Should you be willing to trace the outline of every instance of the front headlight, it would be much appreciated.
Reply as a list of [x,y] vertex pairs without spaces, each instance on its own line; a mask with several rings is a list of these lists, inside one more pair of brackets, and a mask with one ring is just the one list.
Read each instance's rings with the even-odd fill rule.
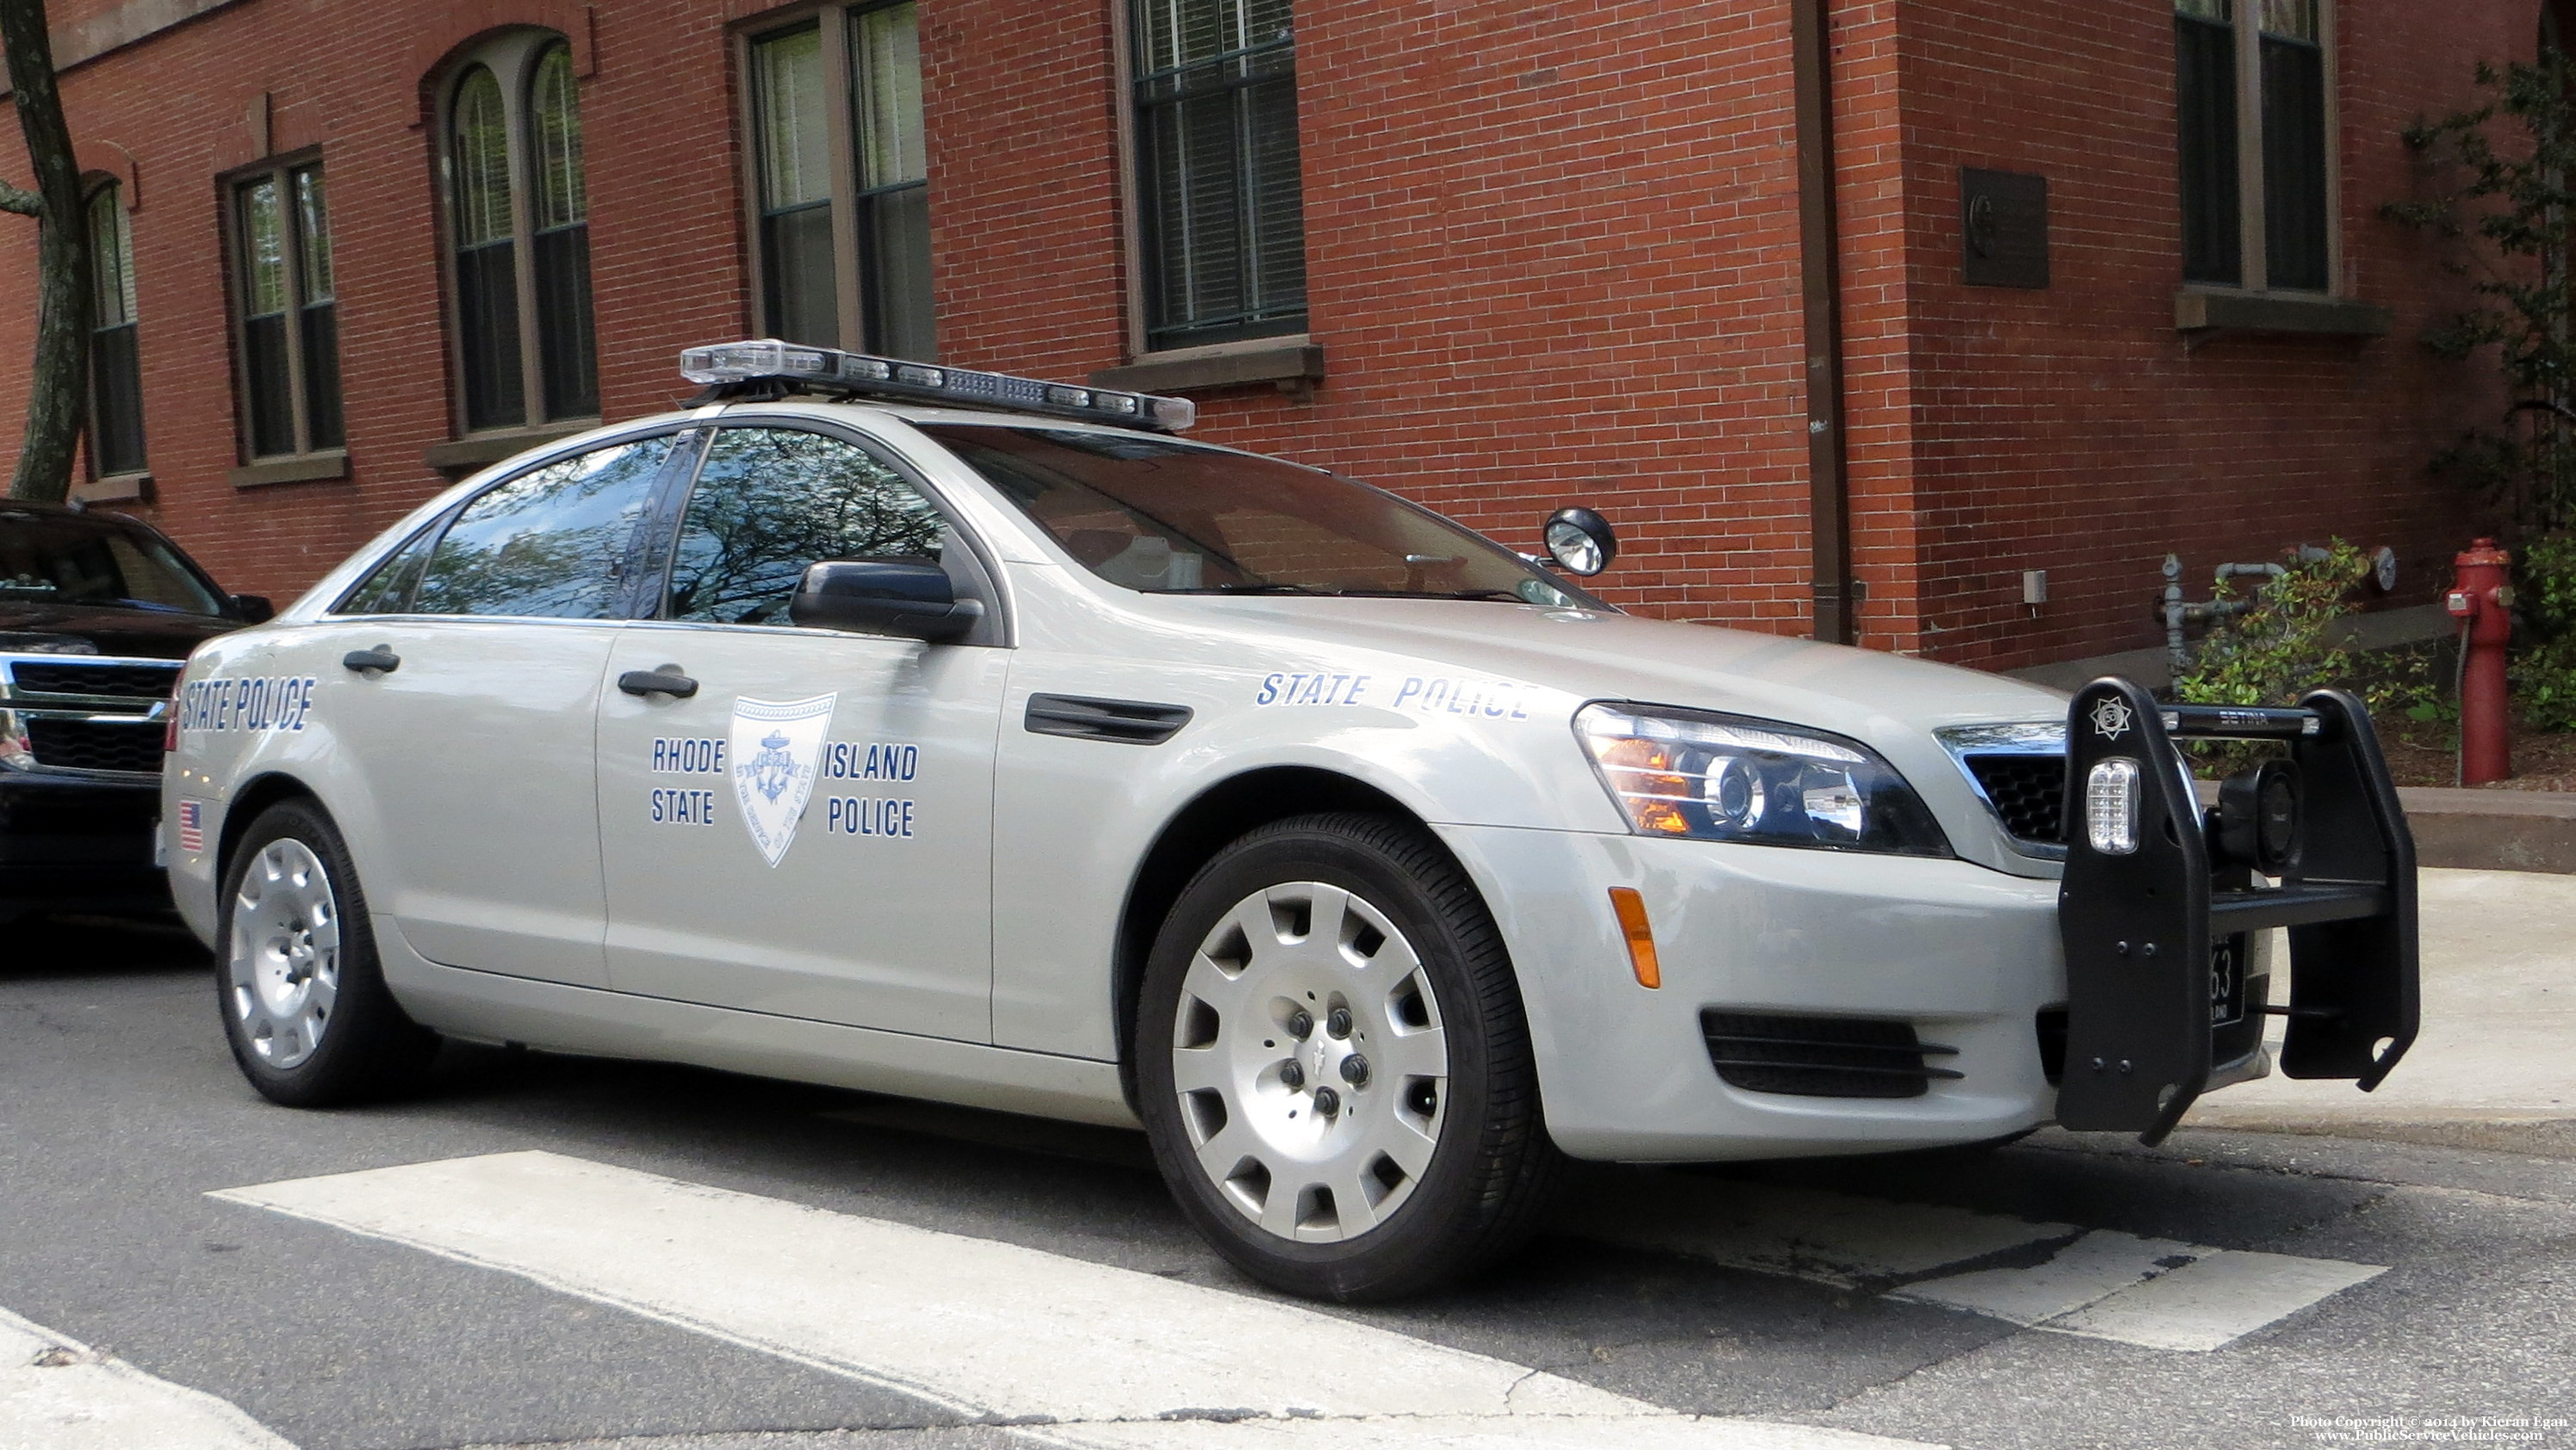
[[1639,834],[1786,846],[1815,847],[1947,857],[1951,849],[1933,816],[1894,768],[1859,743],[1755,719],[1672,708],[1593,703],[1576,713],[1575,728],[1611,794]]

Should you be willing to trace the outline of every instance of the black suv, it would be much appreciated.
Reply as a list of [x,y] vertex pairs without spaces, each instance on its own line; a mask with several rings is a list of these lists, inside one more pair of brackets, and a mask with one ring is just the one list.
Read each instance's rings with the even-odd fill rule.
[[140,522],[117,515],[0,500],[0,923],[39,909],[114,911],[167,908],[170,897],[154,852],[165,719],[183,660],[203,639],[270,617],[265,598],[227,595],[165,536]]

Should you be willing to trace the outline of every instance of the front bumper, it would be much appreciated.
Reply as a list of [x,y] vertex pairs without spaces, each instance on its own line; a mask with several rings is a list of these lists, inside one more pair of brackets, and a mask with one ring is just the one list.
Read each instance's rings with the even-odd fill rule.
[[[1987,1140],[2035,1127],[2053,1116],[2056,1092],[2043,1071],[2038,1014],[2065,999],[2055,881],[2010,876],[1966,862],[1566,832],[1451,826],[1441,832],[1475,875],[1512,951],[1530,1018],[1549,1130],[1560,1148],[1579,1159],[1702,1161],[1883,1151]],[[1916,1096],[1856,1098],[1748,1090],[1725,1081],[1714,1063],[1701,1015],[1706,1011],[1910,1025],[1923,1041],[1957,1049],[1925,1060],[1954,1075],[1934,1078]],[[1642,893],[1661,960],[1661,987],[1637,983],[1607,892],[1619,886]]]
[[153,779],[119,780],[0,769],[0,917],[40,908],[103,911],[160,910],[171,905],[166,876],[153,860],[154,826],[159,810],[159,783]]

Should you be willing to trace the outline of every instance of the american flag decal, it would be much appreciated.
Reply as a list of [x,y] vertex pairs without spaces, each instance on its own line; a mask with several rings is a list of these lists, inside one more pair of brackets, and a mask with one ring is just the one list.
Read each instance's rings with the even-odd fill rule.
[[178,804],[178,841],[182,850],[189,852],[201,852],[204,845],[202,825],[202,802],[182,799]]

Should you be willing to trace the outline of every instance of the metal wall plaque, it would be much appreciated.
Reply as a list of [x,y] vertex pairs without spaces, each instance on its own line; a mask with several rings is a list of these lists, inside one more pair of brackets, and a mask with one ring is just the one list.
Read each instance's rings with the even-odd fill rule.
[[2049,287],[2048,188],[2045,176],[1963,167],[1960,172],[1963,280],[1969,285],[2041,289]]

